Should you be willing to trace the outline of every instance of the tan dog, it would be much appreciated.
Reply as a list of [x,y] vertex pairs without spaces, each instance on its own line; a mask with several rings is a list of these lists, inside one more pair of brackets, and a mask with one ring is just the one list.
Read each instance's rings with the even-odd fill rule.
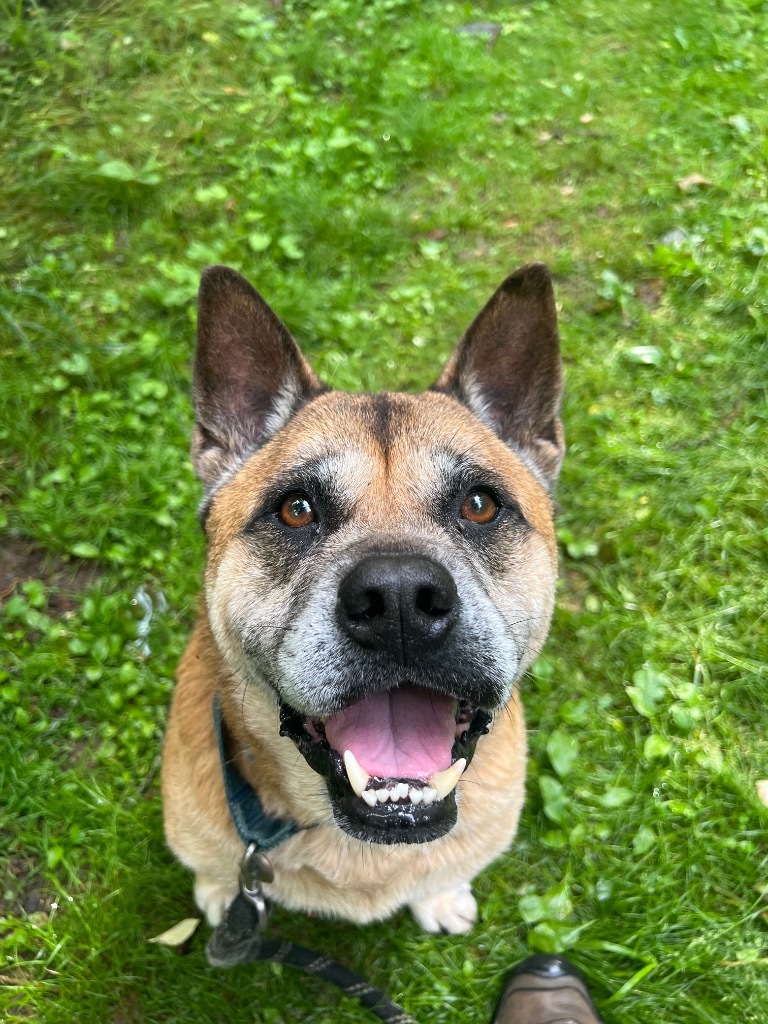
[[190,644],[180,665],[164,754],[163,785],[166,835],[171,849],[195,874],[195,899],[214,925],[238,892],[238,868],[244,850],[226,800],[211,701],[219,694],[227,755],[270,815],[293,822],[299,830],[268,854],[276,875],[267,895],[290,908],[366,922],[386,917],[407,904],[426,930],[467,931],[478,915],[470,880],[512,843],[523,799],[526,752],[523,713],[515,685],[544,643],[553,607],[557,560],[550,495],[563,457],[563,435],[558,415],[561,375],[555,306],[548,270],[535,263],[509,276],[469,328],[437,383],[425,394],[354,395],[327,390],[315,376],[283,324],[244,278],[226,267],[208,267],[202,277],[193,389],[197,417],[192,461],[207,490],[202,512],[209,544],[204,600]]

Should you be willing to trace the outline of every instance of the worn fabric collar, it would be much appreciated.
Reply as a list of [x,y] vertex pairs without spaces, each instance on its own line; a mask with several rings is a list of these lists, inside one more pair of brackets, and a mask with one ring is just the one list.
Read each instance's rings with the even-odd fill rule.
[[266,813],[256,792],[238,770],[234,761],[227,754],[225,739],[226,726],[223,721],[219,695],[215,694],[213,700],[214,727],[219,751],[222,773],[229,810],[239,836],[245,845],[255,844],[260,851],[269,851],[300,831],[300,827],[295,821],[276,818]]

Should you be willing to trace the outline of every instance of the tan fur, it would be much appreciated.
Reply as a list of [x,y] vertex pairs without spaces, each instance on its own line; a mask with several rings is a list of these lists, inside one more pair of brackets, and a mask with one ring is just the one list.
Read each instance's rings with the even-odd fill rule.
[[[278,706],[264,694],[247,687],[227,670],[212,635],[205,606],[179,670],[165,750],[163,783],[168,843],[182,862],[199,874],[234,887],[242,848],[228,813],[210,712],[214,690],[222,694],[224,714],[242,752],[237,765],[259,793],[267,812],[314,827],[297,835],[270,854],[277,878],[268,891],[285,906],[341,916],[360,922],[386,917],[402,905],[429,897],[474,875],[508,847],[514,835],[523,801],[526,751],[522,706],[516,695],[498,716],[489,735],[481,739],[474,759],[458,787],[459,821],[445,838],[425,845],[366,846],[342,833],[333,822],[323,780],[308,767],[290,739],[279,737]],[[516,455],[455,400],[442,395],[398,396],[402,419],[399,443],[386,465],[359,415],[365,410],[365,397],[333,393],[320,397],[296,417],[294,424],[253,456],[216,498],[208,527],[211,539],[207,576],[209,602],[232,600],[245,572],[247,555],[237,537],[269,475],[277,465],[322,455],[337,436],[349,439],[344,452],[356,451],[356,482],[362,499],[355,517],[361,531],[428,533],[432,529],[424,512],[422,491],[435,449],[460,436],[462,450],[470,449],[512,480],[516,497],[535,530],[529,545],[526,587],[551,594],[557,564],[549,496]],[[547,608],[540,631],[543,640],[551,608]],[[531,580],[532,571],[545,577],[541,584]]]

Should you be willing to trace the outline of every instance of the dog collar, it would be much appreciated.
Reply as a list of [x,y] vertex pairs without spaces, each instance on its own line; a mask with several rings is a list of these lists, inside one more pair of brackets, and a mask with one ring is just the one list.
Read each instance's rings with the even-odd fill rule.
[[278,818],[267,814],[255,790],[239,772],[234,761],[227,754],[225,739],[226,726],[223,721],[219,695],[215,694],[213,700],[214,727],[217,741],[227,802],[232,819],[241,840],[246,846],[255,845],[259,851],[271,850],[299,831],[300,827],[295,821]]

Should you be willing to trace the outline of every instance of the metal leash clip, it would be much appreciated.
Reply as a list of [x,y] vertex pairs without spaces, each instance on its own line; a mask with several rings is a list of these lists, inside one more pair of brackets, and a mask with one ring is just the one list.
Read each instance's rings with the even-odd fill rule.
[[266,928],[268,919],[268,908],[266,898],[263,891],[263,883],[271,883],[274,878],[274,871],[268,859],[259,849],[256,843],[250,843],[247,848],[240,863],[240,874],[239,879],[241,891],[245,897],[256,909],[258,916],[258,928],[261,932]]

